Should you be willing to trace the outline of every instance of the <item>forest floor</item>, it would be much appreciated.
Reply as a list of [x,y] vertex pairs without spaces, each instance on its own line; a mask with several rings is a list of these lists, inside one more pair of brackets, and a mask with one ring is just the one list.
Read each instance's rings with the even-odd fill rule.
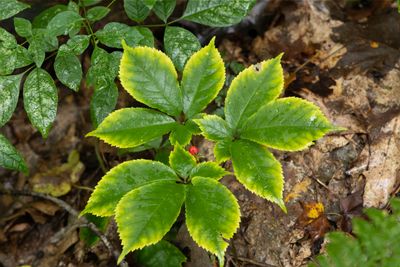
[[[347,6],[338,1],[321,1],[315,0],[293,1],[269,0],[258,3],[249,18],[237,26],[220,30],[199,28],[193,25],[185,25],[196,33],[205,44],[215,34],[218,47],[232,71],[237,63],[247,66],[284,52],[283,63],[286,75],[285,96],[298,96],[314,102],[335,125],[346,127],[347,131],[328,135],[303,152],[273,152],[283,164],[285,180],[284,197],[288,212],[284,213],[275,205],[249,192],[231,176],[222,180],[238,198],[242,213],[240,229],[231,241],[227,253],[227,266],[305,266],[316,255],[324,251],[325,233],[335,230],[351,232],[351,218],[361,215],[364,207],[386,208],[389,199],[400,191],[400,15],[391,1],[371,1],[365,6]],[[95,152],[96,148],[108,169],[125,160],[140,157],[152,158],[152,153],[119,155],[116,149],[83,136],[91,130],[89,115],[89,101],[92,90],[84,88],[77,94],[65,89],[60,90],[60,100],[56,122],[47,140],[43,140],[30,124],[22,106],[18,107],[11,121],[2,131],[26,158],[31,171],[30,176],[0,169],[0,188],[29,192],[33,190],[59,194],[60,198],[78,212],[83,209],[93,187],[103,175]],[[76,217],[61,206],[49,200],[28,196],[0,195],[0,267],[12,267],[26,264],[34,266],[115,266],[114,258],[101,241],[89,249],[80,239]],[[175,243],[189,258],[185,266],[212,267],[208,254],[193,243],[184,224],[178,222]],[[212,160],[212,144],[196,137],[193,143],[199,147],[201,156]],[[121,245],[112,221],[106,230],[106,237],[116,249]],[[121,87],[118,107],[137,105]],[[85,70],[90,65],[89,57],[82,57]],[[232,168],[227,161],[225,168]]]

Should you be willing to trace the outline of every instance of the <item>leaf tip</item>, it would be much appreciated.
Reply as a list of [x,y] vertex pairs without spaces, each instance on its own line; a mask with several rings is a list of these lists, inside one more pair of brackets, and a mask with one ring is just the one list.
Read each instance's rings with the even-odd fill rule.
[[213,36],[209,43],[209,46],[211,46],[215,47],[215,44],[216,36]]

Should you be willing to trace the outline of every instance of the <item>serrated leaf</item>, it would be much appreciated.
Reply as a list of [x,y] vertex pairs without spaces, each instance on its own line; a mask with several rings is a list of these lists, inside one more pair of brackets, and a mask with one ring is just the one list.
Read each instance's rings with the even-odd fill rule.
[[89,45],[90,40],[90,36],[88,35],[75,35],[75,36],[68,40],[67,45],[68,49],[76,55],[80,55],[81,54],[86,50]]
[[89,21],[91,22],[95,22],[100,20],[107,16],[111,10],[109,8],[102,6],[95,6],[97,7],[90,8],[87,12],[86,16]]
[[154,5],[155,1],[156,0],[124,0],[124,8],[127,15],[130,19],[135,21],[136,22],[142,22],[149,14],[153,5]]
[[47,9],[46,9],[40,13],[40,14],[35,17],[32,23],[32,26],[35,28],[46,28],[49,23],[53,17],[57,15],[57,14],[67,10],[67,6],[65,5],[55,5],[51,7]]
[[213,38],[208,45],[197,52],[190,58],[186,64],[184,69],[181,83],[183,98],[183,110],[187,117],[190,118],[199,113],[214,99],[222,88],[225,80],[225,69],[223,61],[218,51],[215,47]]
[[182,71],[188,59],[197,51],[201,48],[200,43],[198,39],[194,34],[187,30],[183,28],[179,27],[173,27],[169,26],[165,28],[164,39],[164,46],[166,54],[171,58],[174,64],[178,71]]
[[83,74],[82,69],[81,63],[74,53],[66,49],[62,49],[63,45],[59,50],[55,59],[54,65],[54,69],[57,77],[60,81],[63,84],[69,88],[75,91],[79,90]]
[[190,173],[190,177],[197,177],[195,176],[209,178],[217,180],[221,179],[224,176],[228,174],[228,172],[223,168],[216,163],[214,162],[202,162],[193,168]]
[[58,94],[57,89],[52,78],[44,69],[36,68],[30,72],[25,81],[23,91],[24,107],[33,126],[38,129],[44,138],[47,137],[52,124],[56,117],[58,100]]
[[158,17],[165,22],[167,22],[168,17],[170,16],[175,8],[176,4],[176,0],[156,0],[155,5],[154,3],[153,10],[154,12],[157,16]]
[[181,124],[177,124],[176,126],[171,132],[169,136],[169,139],[172,145],[178,144],[183,146],[189,144],[191,140],[193,134],[190,128],[186,125]]
[[234,138],[233,137],[233,135],[232,131],[227,124],[225,120],[224,120],[220,117],[216,115],[207,115],[202,118],[203,119],[198,119],[194,120],[199,126],[202,132],[202,133],[207,139],[217,141],[221,141]]
[[125,40],[128,45],[133,47],[138,46],[145,46],[154,47],[154,38],[152,33],[149,29],[145,27],[133,26],[128,26],[128,25],[116,22],[110,22],[102,29],[96,32],[96,36],[100,42],[107,46],[115,48],[122,48],[122,40]]
[[276,203],[284,210],[286,210],[282,197],[283,195],[283,188],[284,180],[282,172],[282,168],[280,162],[274,158],[273,154],[260,144],[245,140],[237,140],[232,143],[231,147],[232,165],[233,163],[234,172],[238,180],[250,191],[268,200]]
[[110,170],[100,181],[95,188],[85,208],[81,214],[90,213],[99,216],[111,216],[115,213],[115,208],[122,197],[127,193],[136,188],[159,181],[168,180],[173,182],[177,180],[175,173],[171,168],[159,162],[147,160],[131,160],[120,164]]
[[220,266],[223,266],[224,258],[224,253],[229,244],[223,239],[231,239],[239,226],[240,220],[240,213],[239,206],[233,194],[224,186],[215,180],[201,177],[196,177],[192,179],[192,185],[186,186],[186,199],[185,203],[186,211],[186,222],[190,235],[198,245],[204,248],[212,253],[216,254],[220,262]]
[[131,191],[123,197],[117,205],[115,218],[117,223],[120,236],[123,245],[123,249],[118,260],[118,263],[131,251],[142,248],[145,246],[153,244],[161,240],[164,235],[169,231],[179,214],[185,198],[185,190],[184,185],[178,184],[174,181],[160,181],[137,188]]
[[87,136],[95,136],[112,145],[122,148],[134,147],[145,143],[170,132],[175,126],[176,122],[170,117],[162,113],[153,110],[142,108],[123,108],[112,113],[104,119],[97,129],[87,134]]
[[24,37],[28,37],[32,35],[32,26],[29,20],[22,18],[15,17],[14,20],[14,24],[15,30],[19,36]]
[[177,247],[165,240],[161,240],[161,241],[153,245],[149,246],[137,251],[135,254],[136,258],[136,262],[141,266],[148,267],[161,267],[159,266],[168,267],[180,267],[186,260],[185,256]]
[[247,68],[234,78],[229,88],[225,102],[225,115],[227,123],[231,128],[240,130],[247,119],[263,106],[269,102],[277,98],[281,93],[283,89],[283,85],[284,81],[283,76],[283,71],[280,63],[281,55],[273,59],[261,62],[259,65],[253,65]]
[[241,134],[241,138],[248,139],[268,146],[277,149],[292,151],[302,150],[312,144],[313,141],[321,137],[328,132],[335,129],[322,113],[319,108],[308,101],[292,97],[287,97],[271,102],[263,107],[249,119],[244,126]]
[[239,23],[247,14],[255,2],[255,0],[215,0],[205,1],[193,0],[189,0],[185,11],[181,19],[183,19],[199,23],[205,25],[213,27],[224,27]]
[[136,47],[134,48],[124,45],[124,51],[120,66],[120,77],[121,83],[131,96],[137,100],[149,106],[160,110],[172,116],[179,116],[182,110],[182,100],[181,91],[177,79],[177,73],[171,60],[162,52],[153,48],[145,47]]
[[83,20],[83,19],[79,14],[73,11],[67,10],[68,11],[63,11],[54,16],[50,21],[47,26],[47,30],[51,35],[58,36],[63,35],[67,35],[71,32],[75,31],[78,27],[79,29],[81,24]]
[[8,169],[20,171],[26,174],[28,174],[28,169],[24,160],[17,150],[14,147],[7,139],[7,138],[0,134],[0,167],[2,167]]
[[[87,227],[81,227],[79,231],[79,236],[80,240],[83,240],[88,247],[93,246],[100,238]],[[108,218],[100,217],[90,214],[86,214],[85,216],[87,220],[95,224],[99,230],[103,232],[105,231],[107,226],[110,219]]]
[[90,102],[90,111],[92,123],[94,128],[97,128],[100,123],[114,110],[117,103],[118,95],[118,89],[115,83],[111,82],[112,83],[102,85],[97,87],[95,87],[93,95]]
[[219,163],[229,160],[231,158],[230,147],[232,143],[232,141],[226,140],[222,141],[218,141],[215,145],[214,150],[214,155],[216,159],[216,162]]
[[0,109],[0,127],[2,127],[5,123],[9,121],[17,105],[19,95],[21,79],[22,79],[22,74],[17,75],[9,76],[0,76],[0,104],[1,102]]
[[0,20],[4,20],[13,16],[30,7],[29,5],[15,0],[0,0],[0,7],[1,5],[0,12]]
[[170,166],[174,169],[179,176],[183,178],[187,178],[189,175],[191,171],[196,165],[196,160],[194,156],[184,149],[179,145],[175,145],[174,148],[169,157],[169,162]]

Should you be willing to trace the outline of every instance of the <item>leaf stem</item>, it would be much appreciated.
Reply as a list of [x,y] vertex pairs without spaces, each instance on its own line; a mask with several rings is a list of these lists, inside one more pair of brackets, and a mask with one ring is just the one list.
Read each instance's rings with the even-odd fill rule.
[[107,173],[108,170],[107,169],[101,156],[99,148],[99,143],[100,142],[96,141],[95,146],[95,151],[96,157],[102,170],[104,174]]
[[109,8],[112,4],[116,2],[116,0],[112,0],[106,7],[107,8]]

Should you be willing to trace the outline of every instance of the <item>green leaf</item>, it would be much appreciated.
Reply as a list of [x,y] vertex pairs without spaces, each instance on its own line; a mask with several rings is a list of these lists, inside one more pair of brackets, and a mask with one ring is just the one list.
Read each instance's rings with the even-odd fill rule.
[[268,146],[276,149],[292,151],[302,150],[312,144],[312,141],[318,139],[328,132],[335,129],[325,117],[318,107],[307,101],[298,98],[288,97],[271,102],[263,107],[249,119],[244,126],[241,134],[241,138],[248,139]]
[[184,254],[175,246],[167,241],[163,240],[153,245],[149,246],[137,251],[135,254],[136,258],[136,262],[141,266],[148,267],[161,267],[159,266],[168,267],[178,267],[182,266],[182,263],[186,262],[186,258]]
[[95,22],[100,20],[107,16],[111,10],[109,8],[102,6],[97,6],[88,10],[86,15],[87,19],[91,22]]
[[81,54],[86,50],[89,45],[90,40],[90,36],[88,35],[75,35],[75,36],[68,40],[67,44],[66,44],[69,50],[76,55],[80,55]]
[[154,3],[153,9],[154,13],[162,20],[165,22],[167,22],[168,17],[170,16],[175,8],[176,4],[176,0],[156,0],[155,5]]
[[42,41],[37,39],[38,38],[35,38],[31,39],[28,49],[28,52],[38,68],[40,68],[43,63],[45,59],[45,47],[43,47],[43,45]]
[[235,174],[238,180],[250,191],[268,200],[277,203],[285,212],[286,210],[282,197],[283,193],[283,187],[284,181],[280,162],[276,160],[271,152],[261,145],[245,140],[238,140],[232,143],[231,148],[232,162]]
[[230,147],[232,143],[232,141],[225,140],[223,141],[218,141],[215,145],[214,150],[214,154],[217,163],[221,163],[230,159],[231,158]]
[[191,170],[190,177],[197,177],[195,176],[209,178],[213,179],[218,180],[225,176],[225,175],[229,174],[226,170],[214,162],[202,162],[196,166]]
[[165,28],[164,39],[164,46],[166,54],[171,58],[174,64],[178,71],[182,71],[188,59],[197,51],[201,48],[200,42],[194,34],[187,30],[183,28],[179,27],[173,27],[169,26]]
[[189,59],[184,69],[181,83],[183,95],[183,102],[184,112],[188,118],[192,118],[195,115],[203,110],[217,95],[224,85],[225,75],[225,69],[223,61],[218,51],[215,47],[213,38],[208,45],[197,52]]
[[119,201],[125,194],[132,190],[154,182],[166,180],[174,182],[178,179],[172,169],[165,165],[159,162],[147,160],[132,160],[130,161],[126,161],[111,169],[100,181],[95,188],[85,208],[81,214],[90,213],[99,216],[112,216]]
[[47,137],[52,124],[56,117],[58,100],[58,96],[57,89],[52,78],[44,69],[37,68],[30,72],[25,82],[23,90],[24,107],[33,126],[38,129],[44,138]]
[[183,178],[187,178],[189,175],[191,171],[196,165],[196,161],[195,157],[179,145],[175,145],[174,148],[169,157],[169,162],[170,166],[174,169],[179,176]]
[[120,66],[120,77],[121,83],[131,96],[137,100],[149,106],[160,110],[172,116],[179,116],[182,110],[182,98],[181,93],[177,79],[177,73],[171,60],[162,52],[153,48],[145,47],[136,47],[134,48],[124,45],[124,51]]
[[118,226],[118,229],[123,246],[123,250],[118,260],[118,263],[131,251],[142,248],[145,246],[153,244],[161,240],[164,235],[168,232],[179,215],[185,196],[184,186],[173,181],[159,181],[133,190],[124,196],[117,205],[115,218]]
[[256,0],[215,0],[205,1],[193,0],[189,0],[185,11],[181,19],[183,19],[199,23],[205,25],[213,27],[224,27],[239,23],[247,14],[252,7]]
[[156,0],[124,0],[124,7],[125,11],[130,19],[135,21],[138,22],[142,22],[149,14]]
[[240,73],[232,82],[228,91],[225,103],[225,112],[226,120],[231,128],[240,130],[247,119],[263,106],[269,102],[277,98],[282,92],[284,83],[283,72],[280,62],[282,54],[275,58],[259,63],[259,65],[252,65]]
[[6,30],[0,27],[0,46],[3,47],[7,48],[11,48],[11,49],[16,47],[17,46],[17,42],[13,34],[10,33]]
[[172,118],[162,113],[153,110],[142,108],[125,108],[113,112],[107,117],[104,120],[97,129],[87,134],[87,136],[95,136],[112,145],[122,148],[134,147],[145,143],[165,134],[166,134],[174,128],[176,123]]
[[125,40],[128,45],[133,47],[138,46],[145,46],[154,47],[154,38],[152,32],[148,28],[144,27],[134,26],[134,27],[124,24],[116,22],[110,22],[102,29],[96,32],[96,36],[100,42],[107,46],[115,48],[122,48],[122,40]]
[[[83,240],[88,247],[93,246],[100,238],[87,227],[82,227],[79,232],[79,236],[80,240]],[[90,214],[86,214],[85,216],[87,220],[95,224],[99,230],[103,232],[105,231],[109,221],[109,218],[100,217]]]
[[78,2],[83,6],[87,6],[86,7],[90,6],[95,5],[101,2],[103,0],[82,0]]
[[175,128],[171,131],[169,138],[172,145],[179,144],[183,146],[184,146],[190,143],[192,137],[193,131],[192,133],[191,128],[186,125],[181,124],[177,124]]
[[21,80],[23,75],[19,74],[20,75],[6,76],[0,76],[0,104],[1,102],[0,109],[0,127],[2,127],[5,123],[9,121],[17,105],[19,94]]
[[13,49],[2,47],[0,45],[0,76],[8,75],[12,73],[14,71],[16,63],[17,58],[16,57],[15,49]]
[[45,29],[37,29],[33,28],[32,31],[33,35],[27,39],[29,43],[36,42],[41,46],[42,46],[41,50],[43,50],[46,52],[55,51],[58,47],[58,41],[57,36],[53,35],[52,35]]
[[114,110],[117,103],[118,95],[118,89],[115,83],[111,81],[111,83],[96,87],[95,88],[93,95],[90,102],[90,111],[92,123],[94,128],[97,128],[100,123]]
[[7,138],[0,134],[0,167],[13,170],[21,171],[27,175],[28,173],[28,168],[22,157],[19,153],[7,139]]
[[89,85],[97,86],[98,87],[113,82],[117,75],[120,58],[120,52],[116,51],[110,54],[103,49],[96,46],[92,54],[91,59],[91,65],[86,76],[86,80]]
[[0,20],[4,20],[13,16],[30,7],[29,5],[15,0],[0,0],[0,7],[1,5],[0,12]]
[[202,133],[207,139],[217,141],[221,141],[234,138],[233,137],[232,130],[230,129],[225,120],[224,120],[220,117],[216,115],[207,115],[202,118],[203,119],[198,119],[194,120],[199,126],[202,132]]
[[53,17],[55,17],[57,14],[67,10],[67,6],[65,5],[55,5],[51,7],[42,11],[39,15],[35,17],[32,23],[32,26],[35,28],[46,28],[49,23]]
[[47,26],[47,29],[50,34],[56,36],[64,35],[68,35],[69,33],[74,31],[78,28],[80,28],[83,18],[77,13],[73,11],[63,11],[54,16],[50,21]]
[[24,37],[28,37],[32,35],[32,26],[30,21],[26,19],[22,18],[15,17],[14,20],[14,24],[15,30],[19,36]]
[[79,90],[82,77],[83,73],[82,72],[82,68],[81,64],[79,60],[75,54],[66,49],[62,49],[62,45],[59,50],[55,59],[54,65],[54,69],[57,77],[60,81],[63,84],[69,88],[75,91]]
[[73,1],[69,1],[68,6],[68,10],[71,11],[78,13],[79,13],[79,5],[72,0]]
[[192,179],[192,185],[187,186],[186,199],[185,203],[186,211],[186,223],[190,234],[199,246],[217,255],[220,262],[220,266],[223,266],[224,258],[224,253],[229,244],[223,239],[231,239],[239,226],[240,220],[240,213],[239,206],[233,194],[224,186],[215,180],[201,177],[196,177]]
[[18,45],[14,50],[15,58],[16,56],[16,61],[14,66],[17,70],[17,68],[21,68],[29,65],[33,63],[33,61],[27,49],[24,47],[20,45]]

